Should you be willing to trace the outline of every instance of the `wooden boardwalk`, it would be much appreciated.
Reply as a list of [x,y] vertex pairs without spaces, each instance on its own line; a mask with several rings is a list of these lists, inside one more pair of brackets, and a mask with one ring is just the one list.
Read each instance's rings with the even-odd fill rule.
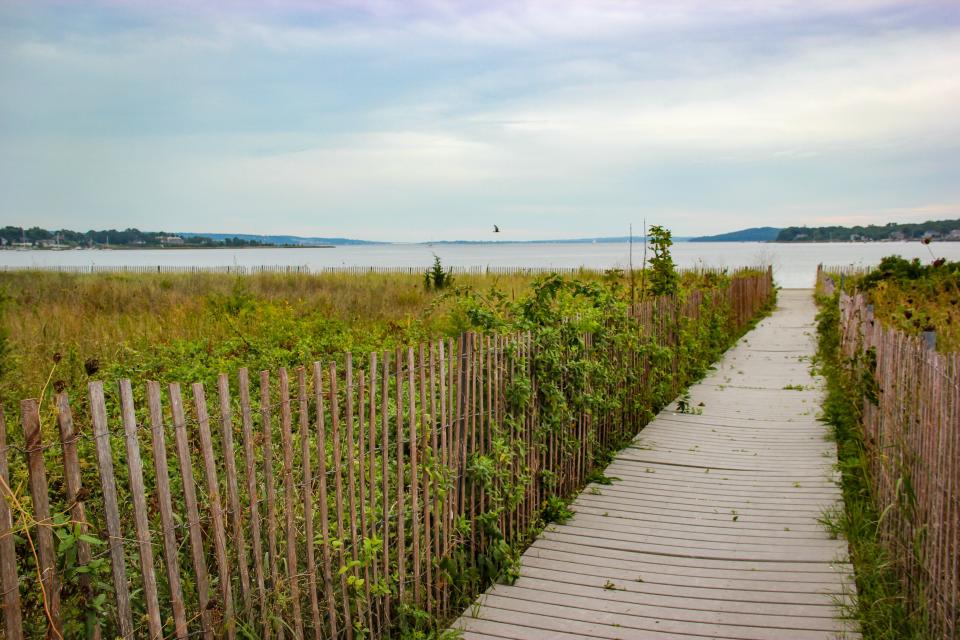
[[494,585],[455,623],[467,639],[682,638],[792,639],[855,637],[852,624],[839,619],[838,605],[854,588],[844,540],[831,540],[818,520],[824,510],[840,505],[841,495],[835,479],[836,446],[826,439],[828,428],[816,420],[821,392],[808,367],[815,348],[814,306],[811,291],[781,291],[778,309],[725,355],[714,371],[690,390],[692,413],[679,413],[676,404],[663,411],[607,469],[612,485],[589,485],[572,506],[576,515],[563,525],[551,525],[523,555],[521,576],[513,586]]

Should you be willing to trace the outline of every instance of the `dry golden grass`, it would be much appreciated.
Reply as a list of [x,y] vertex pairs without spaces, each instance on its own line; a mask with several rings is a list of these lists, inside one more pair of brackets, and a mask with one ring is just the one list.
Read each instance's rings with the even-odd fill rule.
[[[456,332],[440,294],[425,290],[421,276],[397,274],[263,274],[239,276],[220,274],[70,274],[43,272],[8,272],[0,275],[5,346],[0,373],[0,392],[7,401],[39,396],[49,379],[64,381],[69,387],[86,379],[85,363],[96,361],[102,369],[115,364],[123,365],[118,373],[135,373],[137,360],[148,363],[166,352],[170,358],[184,357],[182,345],[208,344],[212,354],[216,345],[247,341],[258,342],[258,349],[242,350],[233,358],[216,357],[218,363],[253,367],[274,364],[277,357],[263,357],[268,345],[289,351],[291,356],[322,357],[341,350],[383,348]],[[528,275],[460,275],[453,284],[481,291],[496,286],[511,295],[523,294],[534,278]],[[303,353],[303,344],[289,344],[299,334],[310,334],[309,353]]]

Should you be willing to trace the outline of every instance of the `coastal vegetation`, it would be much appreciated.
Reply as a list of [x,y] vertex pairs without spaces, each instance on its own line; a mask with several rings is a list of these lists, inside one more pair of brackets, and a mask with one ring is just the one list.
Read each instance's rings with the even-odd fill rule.
[[[888,256],[883,258],[878,266],[867,271],[845,275],[842,280],[845,292],[859,291],[865,294],[873,307],[875,317],[887,326],[915,336],[927,332],[936,333],[936,350],[946,353],[960,351],[960,261],[953,262],[940,258],[924,263],[918,259],[908,260],[898,256]],[[835,282],[842,282],[838,274]]]
[[775,239],[776,242],[836,242],[921,240],[927,238],[960,241],[960,219],[918,222],[916,223],[890,223],[883,225],[851,226],[789,227],[780,230]]
[[829,528],[847,539],[856,573],[857,595],[850,613],[858,619],[865,639],[954,637],[957,631],[956,565],[949,559],[956,556],[958,519],[942,515],[943,507],[956,499],[950,484],[957,471],[957,430],[950,428],[957,423],[960,377],[960,264],[936,257],[926,263],[888,255],[875,269],[823,269],[818,279],[819,325],[818,367],[828,382],[823,417],[834,427],[846,509],[824,516]]
[[[30,552],[40,531],[29,506],[26,456],[47,467],[51,504],[60,627],[67,638],[118,631],[120,587],[129,583],[133,619],[142,634],[155,623],[169,636],[178,619],[153,617],[149,580],[157,580],[161,603],[181,598],[198,617],[189,618],[189,628],[234,624],[243,638],[301,625],[351,629],[358,639],[374,628],[405,638],[438,637],[443,623],[492,581],[514,579],[521,550],[546,523],[570,515],[565,502],[676,393],[699,376],[772,302],[769,271],[676,273],[669,256],[670,234],[664,230],[649,274],[583,272],[576,277],[462,274],[442,288],[418,275],[266,274],[76,274],[24,272],[0,274],[3,297],[1,396],[6,406],[11,489],[14,493],[17,570],[27,635],[43,634],[49,612],[48,590],[35,589],[45,559]],[[118,582],[104,552],[118,537],[103,526],[107,509],[101,487],[104,440],[91,437],[91,411],[102,406],[113,433],[108,441],[120,486],[119,523],[131,538],[145,516],[160,555],[160,530],[177,544],[163,547],[165,567],[183,568],[177,589],[162,572],[131,572]],[[57,427],[69,397],[80,469],[88,526],[75,518],[59,448],[27,449],[17,413],[43,443],[60,443]],[[148,381],[202,383],[193,387],[184,441],[150,441],[151,399],[173,408]],[[188,472],[169,476],[174,521],[169,530],[162,523],[157,447]],[[253,567],[266,571],[267,597],[242,601],[257,590],[228,567]],[[252,505],[268,533],[262,555],[245,555],[241,536],[260,536],[260,521],[235,504]],[[118,546],[128,568],[144,567],[144,545]],[[199,522],[184,501],[187,477],[199,485]],[[142,488],[137,491],[130,453],[136,442],[144,456]],[[260,394],[249,390],[240,369],[262,372]],[[320,590],[323,609],[308,615],[307,594]],[[202,561],[211,569],[210,584],[188,568]],[[224,523],[216,488],[219,484],[233,521]],[[217,522],[230,529],[233,544],[224,549]],[[311,497],[324,529],[302,507]],[[105,380],[105,402],[87,390],[100,388],[95,380]],[[241,476],[235,485],[210,471]],[[133,380],[127,398],[117,380]],[[93,559],[83,560],[83,545],[96,551]],[[210,388],[210,415],[202,394]],[[8,403],[34,397],[19,408]],[[317,553],[313,565],[302,554]]]

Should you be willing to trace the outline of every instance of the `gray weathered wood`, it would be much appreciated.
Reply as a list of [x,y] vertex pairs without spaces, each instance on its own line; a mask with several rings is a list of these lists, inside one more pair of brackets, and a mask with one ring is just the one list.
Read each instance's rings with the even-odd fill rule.
[[198,508],[195,483],[190,452],[190,444],[186,429],[186,422],[181,391],[179,384],[175,383],[169,385],[169,396],[174,429],[175,441],[184,497],[192,560],[199,607],[199,615],[202,635],[207,639],[212,640],[214,634],[210,612],[209,580],[206,563],[206,554],[203,542],[203,536]]
[[217,381],[223,444],[224,467],[226,474],[226,485],[233,539],[240,579],[244,618],[250,621],[252,610],[252,598],[246,547],[246,540],[239,500],[239,494],[233,433],[232,410],[228,377],[224,374],[220,374]]
[[338,638],[338,629],[336,603],[334,593],[330,536],[327,479],[328,474],[324,398],[322,383],[322,368],[320,362],[314,362],[313,369],[317,429],[316,440],[316,447],[318,467],[320,512],[321,524],[324,592],[331,638]]
[[[79,457],[76,443],[77,437],[74,427],[72,412],[66,392],[57,393],[55,400],[58,426],[62,450],[67,503],[70,505],[71,518],[81,535],[89,535],[89,529],[86,517],[84,501],[82,497],[82,487]],[[90,543],[80,537],[76,542],[77,546],[77,561],[82,566],[89,564],[92,558]],[[81,588],[89,601],[93,596],[89,575],[81,575],[79,580]],[[98,640],[102,636],[99,621],[95,621],[92,626],[91,639]],[[0,526],[2,526],[2,515],[0,515]]]
[[164,425],[160,386],[156,381],[149,381],[147,385],[147,398],[151,424],[152,448],[156,481],[157,500],[163,533],[164,560],[168,582],[174,626],[174,637],[183,640],[188,636],[185,604],[180,577],[178,543],[170,488],[169,471],[166,450],[166,429]]
[[256,468],[255,442],[250,397],[249,373],[245,367],[238,372],[238,383],[240,395],[245,477],[249,509],[254,571],[260,615],[259,627],[263,630],[264,638],[269,640],[271,627],[268,622],[264,572],[262,560],[263,556],[261,525],[261,515]]
[[36,400],[30,399],[21,401],[21,413],[27,459],[30,491],[36,525],[37,550],[39,558],[42,595],[48,622],[47,637],[62,637],[62,626],[60,606],[60,582],[56,567],[56,556],[53,539],[53,522],[49,504],[49,493],[45,467],[38,404]]
[[289,377],[286,368],[280,368],[279,373],[279,386],[281,417],[281,438],[283,461],[284,506],[286,545],[286,554],[287,576],[292,615],[289,621],[294,631],[294,637],[298,640],[302,640],[304,636],[298,572],[297,535],[294,508],[296,493],[293,482],[293,463],[292,418]]
[[3,595],[4,628],[7,640],[22,640],[23,634],[16,555],[13,536],[13,521],[10,506],[14,498],[9,482],[7,430],[3,408],[0,405],[0,589]]
[[104,513],[109,538],[108,543],[111,559],[111,568],[114,587],[114,595],[121,635],[125,639],[134,637],[133,619],[123,546],[123,536],[120,522],[116,484],[107,418],[103,385],[101,381],[92,381],[88,386],[92,425],[103,497]]
[[146,494],[143,476],[143,464],[140,452],[137,423],[132,388],[129,379],[122,379],[119,383],[122,419],[124,431],[131,497],[133,504],[138,553],[140,558],[140,571],[143,582],[143,589],[146,602],[149,637],[155,639],[164,637],[163,628],[161,621],[150,527],[147,513]]
[[219,479],[215,458],[204,389],[202,383],[195,383],[192,387],[196,410],[201,449],[206,480],[207,492],[210,503],[210,516],[213,530],[214,552],[219,578],[223,616],[222,625],[228,639],[236,638],[236,623],[232,590],[232,577],[227,553],[226,530],[219,486]]

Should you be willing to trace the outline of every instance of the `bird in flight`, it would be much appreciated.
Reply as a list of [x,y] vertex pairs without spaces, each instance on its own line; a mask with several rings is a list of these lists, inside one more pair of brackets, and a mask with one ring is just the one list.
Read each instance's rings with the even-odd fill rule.
[[500,231],[498,225],[493,225],[494,229],[494,233],[499,233]]

